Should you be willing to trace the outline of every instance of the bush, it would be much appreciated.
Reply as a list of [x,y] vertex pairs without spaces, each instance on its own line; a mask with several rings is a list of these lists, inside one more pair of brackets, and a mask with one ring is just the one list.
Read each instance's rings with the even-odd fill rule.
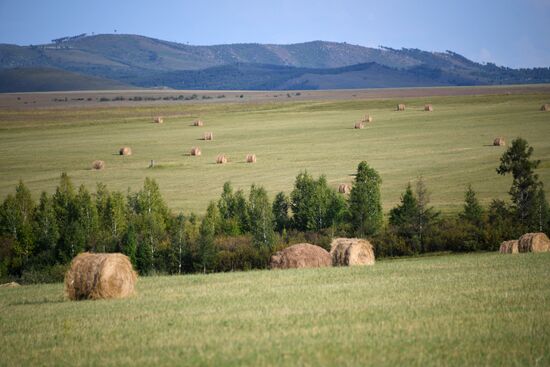
[[56,283],[63,282],[65,274],[69,267],[69,264],[61,265],[57,264],[59,265],[55,265],[40,269],[31,269],[23,271],[20,281],[23,284],[50,283]]

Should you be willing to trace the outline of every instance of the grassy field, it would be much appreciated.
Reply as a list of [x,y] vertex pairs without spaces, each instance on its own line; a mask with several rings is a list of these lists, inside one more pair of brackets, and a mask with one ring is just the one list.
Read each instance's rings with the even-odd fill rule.
[[291,365],[314,366],[322,365],[455,366],[541,366],[550,364],[550,254],[503,255],[493,254],[453,255],[382,261],[371,267],[310,269],[279,271],[261,271],[204,275],[140,278],[137,296],[128,300],[71,302],[63,300],[61,284],[28,286],[12,289],[0,289],[0,365],[218,365]]
[[[407,183],[422,175],[432,193],[432,204],[446,212],[459,210],[467,183],[471,183],[484,205],[494,198],[506,198],[511,179],[496,175],[495,169],[505,148],[490,146],[495,137],[504,136],[508,142],[518,136],[525,138],[535,149],[535,157],[544,161],[538,171],[543,182],[550,183],[550,113],[539,112],[540,104],[550,102],[550,94],[498,95],[361,100],[297,101],[285,97],[283,102],[144,105],[68,108],[0,109],[0,198],[12,192],[18,180],[23,178],[37,198],[41,190],[53,192],[62,171],[67,171],[77,184],[84,184],[93,190],[100,180],[114,190],[140,189],[146,176],[156,178],[171,209],[203,213],[209,200],[217,198],[224,182],[230,180],[236,188],[248,189],[252,183],[263,185],[272,197],[279,191],[290,192],[297,173],[306,169],[314,175],[325,174],[331,185],[352,181],[358,162],[365,160],[381,173],[383,206],[386,211],[396,204]],[[368,112],[375,121],[363,130],[352,129],[355,122]],[[89,169],[94,159],[105,160],[107,169],[99,172]],[[133,149],[134,155],[130,157],[117,156],[118,149],[126,144]],[[230,163],[223,166],[214,163],[219,152],[229,155]],[[246,153],[256,153],[259,162],[253,165],[244,163]],[[189,152],[194,145],[202,148],[202,157],[190,157]],[[206,130],[214,133],[215,141],[207,142],[200,140]],[[150,123],[155,115],[165,115],[165,123],[161,125]],[[199,117],[205,121],[205,127],[193,127],[190,122]],[[406,103],[407,111],[394,111],[396,102]],[[431,113],[422,111],[425,103],[433,103],[435,111]],[[156,169],[147,168],[152,158],[158,163]]]

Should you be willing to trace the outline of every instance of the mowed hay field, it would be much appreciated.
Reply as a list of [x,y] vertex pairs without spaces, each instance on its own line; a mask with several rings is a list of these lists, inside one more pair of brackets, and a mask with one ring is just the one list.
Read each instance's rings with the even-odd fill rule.
[[102,301],[65,301],[61,284],[24,286],[12,289],[0,289],[0,365],[179,365],[219,365],[382,366],[541,366],[550,364],[550,253],[505,255],[483,254],[453,255],[382,261],[373,266],[248,272],[182,276],[139,278],[138,294],[131,299]]
[[[297,173],[306,169],[314,175],[326,174],[328,182],[336,188],[341,183],[351,183],[359,161],[365,160],[381,174],[383,206],[386,211],[396,204],[407,183],[422,175],[432,193],[432,204],[445,211],[459,211],[467,184],[471,183],[485,206],[494,198],[506,198],[512,178],[498,176],[495,171],[505,147],[492,147],[493,139],[500,136],[509,144],[514,137],[523,136],[535,149],[535,157],[543,162],[537,172],[544,183],[550,182],[550,113],[540,111],[540,105],[550,102],[550,94],[525,94],[357,100],[294,101],[286,97],[283,102],[216,103],[118,106],[114,102],[104,107],[0,109],[0,197],[12,192],[18,180],[23,179],[37,197],[42,189],[52,193],[62,171],[66,171],[77,185],[84,184],[93,191],[97,182],[103,182],[112,190],[139,190],[146,175],[156,179],[171,209],[203,213],[209,201],[218,197],[224,181],[232,181],[235,188],[247,190],[252,183],[263,185],[273,198],[278,191],[290,192]],[[354,124],[367,113],[375,119],[363,129],[354,129]],[[101,171],[90,170],[93,160],[105,160],[106,168]],[[119,156],[118,151],[123,145],[132,148],[133,156]],[[223,152],[230,161],[224,165],[215,165],[216,157]],[[257,155],[257,163],[247,164],[244,159],[249,152]],[[190,149],[197,146],[203,151],[200,157],[190,156]],[[202,141],[204,132],[214,132],[214,141]],[[154,116],[164,116],[164,124],[152,124]],[[204,127],[195,127],[191,124],[198,117],[204,121]],[[406,104],[406,111],[395,112],[397,102]],[[433,104],[434,112],[424,112],[425,103]],[[156,168],[148,168],[150,160],[156,160]]]

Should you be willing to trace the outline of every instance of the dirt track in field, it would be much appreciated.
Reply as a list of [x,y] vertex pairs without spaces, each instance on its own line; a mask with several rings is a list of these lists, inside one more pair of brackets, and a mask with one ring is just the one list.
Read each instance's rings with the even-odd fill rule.
[[[416,88],[400,88],[314,91],[216,91],[160,90],[88,91],[23,93],[0,93],[0,108],[9,109],[61,108],[111,107],[116,106],[140,106],[170,104],[210,103],[277,102],[317,100],[353,100],[397,98],[412,98],[419,97],[507,94],[550,94],[550,84],[539,85],[493,86],[458,87]],[[128,100],[137,98],[142,100]]]

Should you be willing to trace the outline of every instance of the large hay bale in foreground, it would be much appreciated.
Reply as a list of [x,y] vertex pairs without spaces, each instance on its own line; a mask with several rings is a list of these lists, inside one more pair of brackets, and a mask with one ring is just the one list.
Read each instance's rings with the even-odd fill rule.
[[538,233],[528,233],[523,235],[519,238],[519,242],[518,246],[519,252],[550,252],[550,241],[545,233],[540,232]]
[[202,153],[200,148],[198,147],[193,147],[191,150],[190,154],[193,156],[201,156]]
[[203,135],[203,140],[208,141],[212,141],[213,139],[213,133],[211,132],[205,132]]
[[350,238],[337,238],[332,241],[330,254],[332,258],[332,264],[335,266],[344,266],[367,265],[374,265],[375,261],[374,249],[370,242],[364,239]]
[[306,243],[302,243],[293,245],[275,253],[271,258],[270,265],[271,269],[307,268],[326,267],[331,266],[332,261],[329,253],[321,247]]
[[249,163],[256,163],[257,159],[255,154],[248,154],[246,157],[246,162]]
[[217,156],[217,158],[216,163],[219,164],[224,164],[228,162],[227,156],[223,154],[221,154]]
[[404,111],[405,109],[405,104],[398,104],[397,107],[397,111]]
[[132,151],[130,147],[122,147],[119,151],[119,155],[125,156],[129,156],[132,155]]
[[357,122],[356,124],[355,122],[354,128],[357,129],[363,129],[364,127],[364,123],[362,122]]
[[96,160],[92,162],[92,169],[95,170],[101,170],[105,168],[105,162],[101,160]]
[[433,106],[430,104],[426,104],[424,107],[424,111],[431,112],[433,112]]
[[204,123],[201,119],[199,119],[193,122],[193,126],[201,127],[205,124]]
[[501,137],[498,137],[494,139],[493,144],[495,146],[504,146],[506,145],[505,140],[505,139]]
[[137,276],[128,257],[119,253],[106,254],[108,253],[90,253],[86,252],[80,254],[73,259],[70,267],[65,276],[65,294],[70,300],[99,299],[122,298],[133,295]]
[[163,122],[163,117],[159,116],[157,118],[156,116],[153,120],[154,123],[162,124]]
[[550,104],[545,104],[541,106],[541,111],[546,111],[544,112],[550,111]]
[[511,240],[507,241],[503,241],[500,246],[499,251],[501,253],[517,253],[519,252],[518,245],[519,241],[517,240]]
[[338,188],[338,192],[344,194],[349,194],[351,191],[351,186],[349,184],[343,183],[341,184],[340,184]]

